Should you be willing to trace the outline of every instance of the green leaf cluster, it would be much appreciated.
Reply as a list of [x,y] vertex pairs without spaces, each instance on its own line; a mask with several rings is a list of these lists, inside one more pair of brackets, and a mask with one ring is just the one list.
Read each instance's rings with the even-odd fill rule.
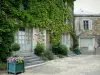
[[[32,27],[36,28],[45,29],[49,31],[50,31],[51,35],[51,42],[54,43],[59,42],[62,34],[64,32],[71,33],[72,31],[72,25],[70,24],[64,24],[65,20],[72,21],[72,13],[69,9],[69,7],[73,8],[73,4],[74,0],[1,0],[0,9],[0,59],[2,60],[6,58],[4,57],[8,57],[11,53],[10,48],[11,45],[14,41],[14,34],[17,29],[17,28],[22,27],[27,27],[31,28]],[[67,1],[67,7],[65,4]]]

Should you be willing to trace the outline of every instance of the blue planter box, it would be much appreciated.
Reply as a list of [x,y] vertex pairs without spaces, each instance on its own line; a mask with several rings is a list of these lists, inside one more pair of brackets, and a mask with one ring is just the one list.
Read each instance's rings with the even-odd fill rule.
[[16,75],[16,73],[23,72],[25,71],[24,65],[24,61],[23,63],[19,63],[15,62],[13,63],[7,62],[7,72],[10,73],[14,73],[14,75]]

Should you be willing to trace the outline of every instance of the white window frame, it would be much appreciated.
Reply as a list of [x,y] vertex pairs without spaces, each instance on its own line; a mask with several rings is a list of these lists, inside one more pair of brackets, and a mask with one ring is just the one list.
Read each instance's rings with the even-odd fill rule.
[[[26,29],[25,27],[25,31],[21,31],[19,28],[15,35],[15,39],[17,43],[22,44],[30,44],[32,41],[32,30],[30,29]],[[19,42],[19,40],[20,40],[20,41]]]
[[64,46],[65,45],[68,49],[69,51],[70,45],[70,35],[66,33],[63,33],[62,35],[61,42]]
[[84,27],[84,21],[88,21],[89,23],[89,29],[87,30],[92,30],[92,20],[88,19],[82,19],[82,26],[83,30],[85,30]]

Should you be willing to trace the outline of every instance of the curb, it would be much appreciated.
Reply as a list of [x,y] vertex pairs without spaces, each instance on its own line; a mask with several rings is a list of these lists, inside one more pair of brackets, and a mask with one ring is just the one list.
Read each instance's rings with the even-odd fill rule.
[[40,63],[42,64],[33,65],[25,67],[25,69],[29,69],[35,67],[41,66],[47,63]]

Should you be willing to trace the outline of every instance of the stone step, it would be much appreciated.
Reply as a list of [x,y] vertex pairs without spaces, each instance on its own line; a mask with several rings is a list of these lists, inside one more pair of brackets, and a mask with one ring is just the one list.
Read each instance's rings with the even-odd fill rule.
[[29,66],[36,65],[42,63],[44,63],[44,61],[34,61],[36,62],[26,63],[25,62],[25,66]]
[[25,67],[30,66],[37,65],[43,63],[44,61],[39,57],[34,54],[29,55],[31,56],[26,56],[24,57]]
[[34,59],[39,59],[41,57],[35,56],[31,56],[29,57],[24,57],[25,60]]
[[36,59],[31,59],[25,60],[25,63],[37,61],[42,60],[39,58],[34,58]]

